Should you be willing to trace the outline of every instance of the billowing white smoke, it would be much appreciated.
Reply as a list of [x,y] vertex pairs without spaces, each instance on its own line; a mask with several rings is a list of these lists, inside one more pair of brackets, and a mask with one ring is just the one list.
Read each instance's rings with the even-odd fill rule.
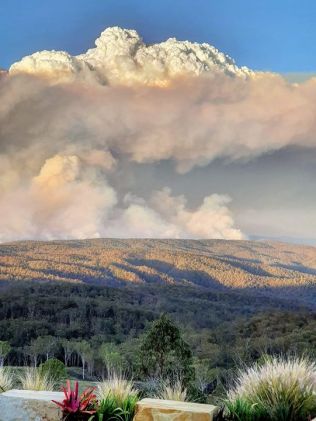
[[241,232],[233,227],[233,220],[226,206],[228,199],[223,196],[213,195],[206,198],[201,206],[194,210],[185,209],[186,202],[183,197],[172,197],[170,191],[166,189],[154,193],[149,204],[140,198],[128,194],[124,199],[125,206],[119,206],[116,192],[107,183],[105,179],[99,180],[94,168],[83,167],[82,162],[77,155],[67,156],[57,155],[45,161],[39,173],[23,186],[20,184],[17,188],[3,193],[0,197],[0,241],[13,240],[24,238],[49,239],[64,238],[125,237],[186,238],[242,238]]
[[66,156],[56,155],[45,162],[38,175],[29,180],[25,183],[21,183],[15,188],[5,192],[0,197],[0,241],[35,238],[41,239],[99,237],[102,221],[106,219],[109,209],[116,204],[116,195],[112,188],[108,186],[106,182],[98,183],[90,176],[81,173],[80,162],[78,156]]
[[162,85],[177,77],[199,75],[208,72],[222,72],[232,75],[246,76],[252,73],[246,67],[238,68],[230,57],[220,52],[214,47],[208,44],[199,44],[186,41],[178,41],[172,38],[163,43],[146,46],[139,35],[135,30],[128,30],[115,27],[106,29],[96,41],[96,48],[89,50],[84,54],[75,57],[63,51],[44,51],[25,57],[19,62],[12,65],[10,69],[10,73],[27,73],[47,76],[59,80],[87,80],[107,84],[122,84],[133,85],[137,83],[152,85]]
[[146,47],[136,32],[113,28],[105,31],[97,41],[97,47],[76,58],[61,52],[40,52],[13,65],[9,74],[0,78],[0,237],[2,241],[21,238],[78,238],[104,236],[222,238],[242,238],[241,232],[235,228],[232,216],[227,208],[229,200],[225,195],[209,194],[200,206],[192,208],[185,197],[173,197],[168,189],[147,193],[145,200],[139,192],[142,186],[134,186],[129,193],[119,187],[114,190],[109,180],[114,178],[118,187],[122,167],[127,163],[141,164],[165,161],[174,162],[178,173],[189,172],[192,167],[208,165],[214,158],[248,159],[289,146],[316,148],[316,81],[312,79],[300,85],[291,85],[278,75],[252,73],[246,69],[240,69],[228,58],[209,45],[168,40],[164,43]]
[[128,206],[125,210],[120,213],[116,213],[113,221],[113,225],[106,229],[106,235],[112,237],[120,236],[137,237],[141,231],[143,237],[164,238],[208,238],[231,239],[243,239],[241,231],[235,228],[232,216],[226,205],[231,201],[228,197],[215,194],[205,197],[202,204],[195,209],[188,209],[186,200],[183,196],[173,197],[169,188],[165,188],[153,193],[148,203],[137,197],[128,195],[123,199]]

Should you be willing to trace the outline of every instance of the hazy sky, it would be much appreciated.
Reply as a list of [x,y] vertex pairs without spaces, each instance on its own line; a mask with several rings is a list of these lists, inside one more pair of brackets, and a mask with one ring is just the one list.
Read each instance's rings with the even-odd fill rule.
[[314,72],[316,65],[316,2],[312,0],[266,0],[262,1],[244,0],[126,0],[26,0],[0,0],[0,66],[5,68],[22,57],[35,51],[46,49],[65,50],[73,54],[78,54],[91,46],[98,35],[105,27],[117,25],[138,30],[147,42],[157,42],[173,36],[199,42],[208,42],[235,58],[238,64],[261,70],[271,70],[279,72]]
[[[269,0],[261,2],[248,1],[172,0],[149,1],[95,0],[57,0],[53,2],[40,0],[1,0],[0,5],[0,67],[7,69],[23,57],[38,51],[49,50],[15,65],[10,73],[0,75],[0,241],[35,238],[137,237],[242,238],[265,237],[310,243],[316,242],[316,198],[315,193],[316,163],[316,79],[311,78],[316,68],[316,3],[312,1]],[[201,43],[207,42],[233,58],[239,67],[211,47],[174,42],[158,45],[169,37]],[[113,25],[137,30],[145,43],[134,32],[109,30],[99,39],[96,48],[78,58],[73,56],[86,52],[104,29]],[[277,73],[290,73],[286,80]],[[239,66],[245,66],[257,72],[253,73]],[[63,50],[68,53],[56,53],[51,50]]]

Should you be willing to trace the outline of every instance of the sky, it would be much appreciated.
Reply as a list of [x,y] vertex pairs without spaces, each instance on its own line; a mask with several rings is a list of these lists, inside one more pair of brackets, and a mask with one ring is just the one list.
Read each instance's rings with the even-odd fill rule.
[[14,62],[26,55],[42,49],[66,50],[72,54],[79,54],[91,46],[100,32],[108,26],[120,26],[137,30],[148,43],[158,42],[173,37],[200,42],[208,42],[235,59],[238,65],[244,65],[256,70],[267,70],[279,72],[314,72],[316,65],[316,2],[312,0],[273,0],[256,1],[250,0],[171,0],[56,0],[52,1],[44,0],[0,0],[0,67],[7,68]]
[[[38,1],[0,0],[0,68],[11,70],[0,74],[0,242],[24,239],[58,239],[106,237],[205,238],[239,239],[270,238],[299,243],[316,244],[316,198],[314,193],[316,174],[316,63],[316,5],[315,1],[269,0],[261,2],[248,1],[172,0],[146,1],[96,0]],[[172,36],[179,40],[159,44]],[[126,29],[111,29],[114,25]],[[235,60],[235,65],[225,53]]]

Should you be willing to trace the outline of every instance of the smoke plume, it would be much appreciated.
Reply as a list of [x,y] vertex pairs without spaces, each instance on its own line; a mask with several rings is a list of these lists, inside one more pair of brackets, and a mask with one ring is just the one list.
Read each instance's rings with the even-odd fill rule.
[[229,161],[248,160],[292,145],[307,148],[316,148],[316,81],[312,79],[299,85],[287,83],[279,74],[257,73],[237,67],[233,60],[209,45],[171,40],[147,47],[136,32],[111,27],[101,34],[94,49],[75,57],[65,52],[46,51],[33,54],[12,65],[8,73],[0,75],[0,241],[24,238],[79,238],[109,236],[114,237],[243,238],[241,231],[236,227],[228,205],[230,200],[226,194],[210,192],[199,205],[192,206],[184,195],[174,196],[168,186],[162,185],[159,191],[148,192],[146,199],[139,194],[140,186],[135,186],[128,192],[111,185],[110,179],[119,180],[122,167],[128,163],[135,165],[165,161],[170,162],[178,173],[188,173],[193,167],[209,165],[215,158],[223,158]]

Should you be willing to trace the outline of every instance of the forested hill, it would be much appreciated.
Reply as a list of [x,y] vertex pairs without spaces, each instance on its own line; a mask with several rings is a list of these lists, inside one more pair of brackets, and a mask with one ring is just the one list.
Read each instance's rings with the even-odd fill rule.
[[234,241],[216,240],[146,240],[95,239],[90,240],[44,242],[26,241],[0,245],[0,281],[56,281],[95,284],[109,286],[119,286],[129,284],[140,285],[155,284],[191,285],[216,289],[256,289],[256,293],[272,294],[277,297],[299,298],[313,304],[315,300],[316,274],[316,247],[296,245],[273,242]]
[[[182,330],[196,357],[208,364],[212,369],[221,371],[235,367],[236,355],[250,362],[259,358],[263,351],[274,353],[298,352],[315,349],[316,303],[316,248],[268,242],[231,241],[150,240],[99,240],[37,242],[19,242],[0,245],[0,340],[8,341],[12,347],[9,362],[14,365],[22,365],[31,348],[37,346],[36,338],[53,338],[54,343],[88,341],[92,349],[98,350],[103,343],[118,343],[120,353],[128,361],[134,373],[135,356],[143,334],[153,320],[157,319],[161,313],[167,313]],[[63,358],[62,350],[57,349],[55,356]]]

